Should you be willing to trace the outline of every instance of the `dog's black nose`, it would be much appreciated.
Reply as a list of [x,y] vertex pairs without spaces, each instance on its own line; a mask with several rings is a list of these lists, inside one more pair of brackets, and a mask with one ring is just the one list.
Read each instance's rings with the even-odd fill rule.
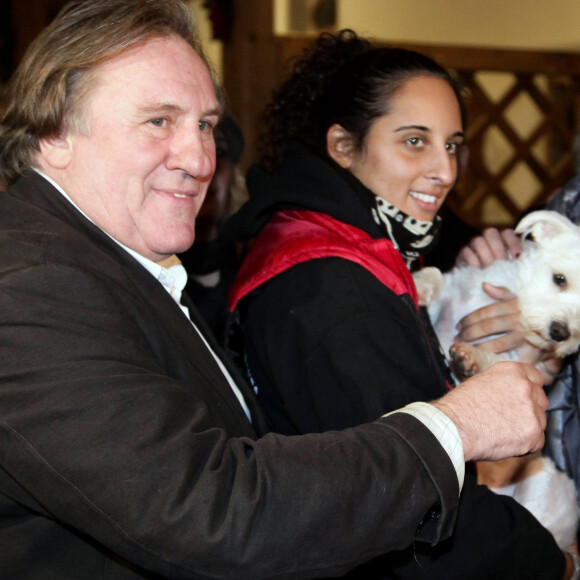
[[557,321],[552,321],[550,325],[550,338],[555,341],[560,342],[567,340],[570,336],[570,332],[566,323]]

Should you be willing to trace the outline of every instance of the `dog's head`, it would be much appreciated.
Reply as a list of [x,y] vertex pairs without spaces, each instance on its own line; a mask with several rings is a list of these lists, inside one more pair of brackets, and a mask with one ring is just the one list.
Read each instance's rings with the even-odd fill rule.
[[580,228],[559,213],[551,211],[536,211],[526,216],[520,221],[515,230],[522,238],[524,248],[519,269],[520,283],[519,298],[522,320],[528,331],[528,340],[536,346],[548,351],[552,351],[557,357],[563,357],[576,351],[580,345]]

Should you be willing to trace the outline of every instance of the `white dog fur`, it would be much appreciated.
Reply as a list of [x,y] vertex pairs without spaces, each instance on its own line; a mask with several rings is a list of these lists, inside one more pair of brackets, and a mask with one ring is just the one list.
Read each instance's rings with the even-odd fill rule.
[[[444,351],[450,354],[450,363],[456,377],[461,380],[483,370],[498,361],[518,358],[516,353],[497,355],[471,344],[454,342],[457,324],[464,316],[481,307],[494,302],[482,289],[483,281],[507,288],[518,297],[521,313],[521,322],[526,330],[526,340],[551,356],[562,358],[577,351],[580,345],[580,228],[559,213],[550,211],[536,211],[523,218],[514,230],[522,237],[523,253],[518,259],[497,261],[485,269],[460,265],[444,275],[437,268],[426,268],[414,274],[420,304],[425,305]],[[502,481],[501,486],[495,486],[497,492],[513,496],[531,511],[553,534],[562,549],[567,549],[575,536],[579,513],[574,484],[566,475],[556,470],[552,462],[538,454],[530,460],[525,470],[530,475],[513,482],[501,478],[516,470],[522,473],[521,463],[507,461],[503,467],[494,465],[485,466],[483,482]],[[491,472],[490,480],[484,479]]]

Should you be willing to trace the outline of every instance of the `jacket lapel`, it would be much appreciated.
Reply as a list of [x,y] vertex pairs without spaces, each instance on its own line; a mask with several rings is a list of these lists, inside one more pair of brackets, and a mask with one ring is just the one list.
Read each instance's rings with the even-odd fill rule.
[[[236,417],[242,432],[250,436],[254,434],[243,409],[225,377],[211,354],[190,322],[174,300],[153,276],[118,244],[83,215],[43,177],[32,170],[10,187],[10,194],[50,214],[57,219],[62,228],[72,227],[79,234],[87,238],[115,262],[101,265],[113,276],[118,271],[117,281],[139,298],[143,305],[143,316],[154,317],[161,336],[166,336],[167,349],[171,351],[167,358],[171,357],[177,366],[183,366],[178,362],[185,360],[205,377],[206,385],[202,388],[210,388],[232,412],[227,416]],[[256,408],[255,397],[237,371],[227,360],[191,302],[188,306],[192,320],[227,368],[245,397],[253,417],[257,418],[256,430],[263,434],[265,422],[262,415]],[[181,387],[187,390],[192,382],[181,376]]]
[[[183,304],[188,307],[191,319],[223,363],[226,368],[241,392],[250,411],[253,428],[260,437],[270,431],[265,415],[262,410],[252,389],[238,368],[229,358],[218,343],[202,317],[198,312],[193,302],[189,297],[185,291],[182,297]],[[223,377],[221,370],[219,375]]]

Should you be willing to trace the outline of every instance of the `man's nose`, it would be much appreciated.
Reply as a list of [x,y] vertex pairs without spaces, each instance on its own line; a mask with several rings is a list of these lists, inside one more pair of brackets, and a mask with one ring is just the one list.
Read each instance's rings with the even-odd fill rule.
[[184,127],[176,131],[171,140],[170,151],[166,164],[169,169],[176,170],[180,170],[201,181],[205,181],[211,179],[215,169],[215,144],[212,136],[203,133],[197,128],[192,130]]

